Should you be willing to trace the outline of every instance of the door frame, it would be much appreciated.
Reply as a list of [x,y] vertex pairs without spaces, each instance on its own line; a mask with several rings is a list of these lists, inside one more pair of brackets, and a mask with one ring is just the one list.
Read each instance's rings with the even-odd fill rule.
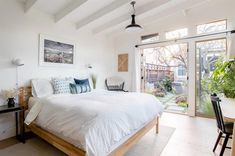
[[176,44],[186,44],[187,48],[187,101],[188,105],[187,112],[186,114],[174,112],[170,112],[172,113],[181,114],[191,116],[196,116],[194,115],[196,114],[191,112],[195,112],[195,96],[196,98],[195,94],[190,100],[189,96],[192,91],[193,89],[194,91],[194,87],[192,88],[190,87],[189,89],[189,81],[191,80],[190,77],[194,77],[195,75],[190,76],[189,73],[190,70],[189,65],[190,59],[189,54],[190,46],[190,42],[186,41],[181,41],[183,42],[164,43],[159,45],[143,46],[140,50],[140,67],[141,73],[140,75],[141,79],[140,83],[141,89],[140,87],[141,92],[143,91],[144,87],[144,80],[143,69],[143,51],[145,49],[159,47],[168,46]]

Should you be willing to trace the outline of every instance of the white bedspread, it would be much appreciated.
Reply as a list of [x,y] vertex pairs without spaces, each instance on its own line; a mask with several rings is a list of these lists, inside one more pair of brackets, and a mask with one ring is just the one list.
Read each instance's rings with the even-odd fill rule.
[[46,98],[40,98],[40,100],[36,100],[26,118],[25,123],[29,124],[34,121],[37,125],[69,142],[78,147],[86,151],[88,156],[107,156],[111,151],[112,147],[119,142],[126,136],[127,136],[157,116],[160,115],[163,110],[161,103],[153,96],[148,94],[138,93],[111,92],[105,91],[93,91],[88,93],[72,95],[72,94],[53,95]]

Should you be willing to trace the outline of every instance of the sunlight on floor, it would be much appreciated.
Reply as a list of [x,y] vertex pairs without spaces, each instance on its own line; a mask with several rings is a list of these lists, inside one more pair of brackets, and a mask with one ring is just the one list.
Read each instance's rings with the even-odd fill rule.
[[[176,128],[175,132],[174,133],[162,153],[161,156],[215,156],[219,155],[221,145],[217,147],[216,154],[212,152],[212,148],[213,148],[215,141],[217,137],[217,130],[215,120],[211,119],[204,118],[198,117],[189,117],[185,115],[181,115],[169,113],[164,112],[162,116],[160,122],[161,125],[163,125]],[[231,151],[232,150],[226,149],[224,155],[225,156],[229,156]],[[227,145],[231,147],[231,144]]]

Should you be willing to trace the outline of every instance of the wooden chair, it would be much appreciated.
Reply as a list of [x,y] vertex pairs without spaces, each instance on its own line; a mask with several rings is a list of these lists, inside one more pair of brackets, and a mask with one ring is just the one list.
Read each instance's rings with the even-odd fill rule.
[[224,122],[222,113],[220,105],[220,101],[222,101],[215,95],[217,94],[213,94],[212,96],[211,94],[211,100],[213,107],[214,112],[215,114],[217,125],[218,131],[219,129],[219,134],[213,149],[213,151],[214,153],[216,149],[219,142],[221,138],[225,138],[223,143],[221,151],[219,156],[223,156],[223,154],[225,150],[225,148],[227,148],[231,149],[231,147],[227,147],[228,140],[232,138],[231,137],[233,132],[233,123],[229,123]]

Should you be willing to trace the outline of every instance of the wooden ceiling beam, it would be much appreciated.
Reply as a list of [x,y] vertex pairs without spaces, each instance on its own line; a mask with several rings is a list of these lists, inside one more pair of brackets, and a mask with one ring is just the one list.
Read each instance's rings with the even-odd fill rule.
[[[167,5],[169,6],[161,10],[155,11],[157,12],[150,16],[148,16],[146,17],[139,22],[139,24],[143,26],[147,26],[151,24],[157,23],[166,18],[180,12],[185,9],[189,11],[196,8],[206,4],[207,3],[211,1],[212,0],[196,0],[198,1],[192,0],[182,0],[180,1],[176,1],[168,2],[172,4]],[[108,36],[113,35],[120,33],[120,28],[122,27],[123,29],[123,26],[118,26],[116,29],[107,33]]]
[[29,12],[30,10],[31,9],[32,9],[34,5],[35,5],[38,0],[27,0],[25,3],[25,8],[24,9],[25,13]]
[[55,15],[55,21],[56,23],[62,20],[67,16],[78,8],[83,4],[89,0],[75,0],[70,3],[64,8],[57,13]]
[[77,21],[76,28],[79,29],[88,24],[102,17],[103,16],[108,14],[116,9],[117,9],[122,6],[130,2],[130,0],[116,0],[114,1],[108,5],[104,7],[85,18],[78,22]]
[[[93,29],[93,33],[99,33],[107,29],[117,25],[126,21],[130,20],[131,18],[130,14],[129,13],[124,15],[123,15],[108,22],[103,24],[103,25],[97,27]],[[171,1],[172,0],[155,0],[153,1],[152,1],[136,9],[136,16],[141,15],[147,12],[157,8],[164,4],[165,4]]]

